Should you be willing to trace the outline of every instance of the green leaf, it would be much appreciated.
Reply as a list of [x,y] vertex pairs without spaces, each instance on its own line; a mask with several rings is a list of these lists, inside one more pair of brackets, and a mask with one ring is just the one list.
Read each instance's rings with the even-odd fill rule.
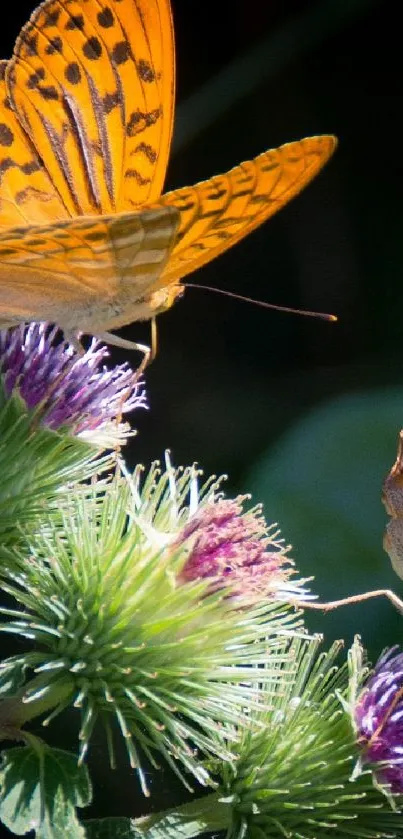
[[[166,839],[192,839],[199,836],[206,836],[206,831],[210,832],[212,828],[204,818],[199,819],[195,818],[191,820],[183,813],[179,812],[169,812],[159,821],[155,823],[145,817],[143,825],[141,819],[135,819],[135,829],[132,835],[134,839]],[[223,826],[228,827],[228,822]]]
[[91,786],[86,768],[77,766],[77,757],[73,754],[57,749],[50,749],[37,741],[34,748],[29,746],[11,749],[3,753],[3,761],[0,773],[0,819],[14,834],[23,835],[32,830],[36,830],[36,839],[63,839],[67,836],[71,839],[84,839],[85,833],[76,816],[75,808],[89,805],[91,798]]
[[[316,575],[312,588],[322,600],[333,599],[369,589],[388,588],[399,590],[399,583],[382,546],[383,534],[387,518],[381,499],[382,484],[396,457],[399,430],[403,425],[403,388],[385,388],[368,392],[350,394],[333,400],[309,413],[284,434],[275,447],[264,453],[243,482],[257,500],[264,502],[265,514],[268,521],[277,521],[287,542],[293,545],[292,556],[302,577]],[[352,639],[359,627],[367,646],[372,644],[378,651],[401,631],[398,617],[386,601],[379,600],[366,608],[341,610],[326,617],[326,634],[332,626],[331,636]],[[309,625],[323,631],[323,616],[309,615]],[[374,607],[378,617],[374,621]]]
[[194,820],[190,822],[178,813],[169,813],[159,822],[151,824],[146,816],[142,827],[142,819],[136,819],[118,818],[89,821],[85,823],[87,839],[193,839],[197,837],[206,835],[207,826],[204,820],[200,821]]
[[134,819],[121,818],[98,820],[90,820],[85,822],[87,839],[142,839],[190,839],[204,835],[208,832],[226,830],[230,824],[231,811],[227,804],[219,799],[218,794],[214,793],[191,801],[181,806],[165,811]]
[[87,839],[134,839],[137,835],[133,826],[133,820],[125,817],[115,817],[111,818],[89,820],[85,822],[86,835]]

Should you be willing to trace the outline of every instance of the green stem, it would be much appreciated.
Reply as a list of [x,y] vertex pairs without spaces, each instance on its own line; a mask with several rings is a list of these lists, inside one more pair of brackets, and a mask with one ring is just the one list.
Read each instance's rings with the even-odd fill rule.
[[71,696],[73,688],[71,680],[66,680],[65,682],[59,681],[43,694],[38,691],[38,695],[29,702],[24,701],[28,692],[32,697],[38,680],[34,679],[17,693],[0,701],[0,736],[18,740],[21,735],[21,727],[30,720],[62,704]]
[[147,837],[150,831],[150,839],[153,835],[152,828],[157,828],[158,836],[163,836],[167,839],[175,839],[179,836],[188,839],[198,836],[203,832],[209,832],[227,829],[230,825],[231,813],[231,807],[220,799],[219,793],[212,794],[195,800],[179,807],[133,820],[133,824],[135,831],[135,835]]

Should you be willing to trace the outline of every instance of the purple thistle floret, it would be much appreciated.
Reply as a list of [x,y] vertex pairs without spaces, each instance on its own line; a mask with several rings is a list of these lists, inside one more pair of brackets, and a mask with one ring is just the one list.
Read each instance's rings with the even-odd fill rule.
[[381,655],[372,674],[358,699],[355,711],[355,720],[359,737],[359,743],[363,745],[362,762],[375,763],[382,762],[376,773],[380,781],[389,785],[392,793],[403,793],[403,653],[396,653],[398,647],[394,646]]
[[177,540],[180,545],[189,542],[189,555],[181,571],[180,578],[183,582],[205,578],[211,578],[211,589],[216,590],[230,586],[232,596],[256,600],[280,590],[292,572],[292,562],[286,555],[289,548],[284,545],[284,540],[278,539],[279,531],[273,532],[267,526],[259,506],[247,511],[243,510],[244,497],[239,497],[235,500],[221,499],[201,507],[188,521]]
[[76,435],[96,430],[115,420],[120,415],[139,407],[147,407],[142,382],[136,381],[135,374],[126,363],[109,370],[100,364],[108,354],[108,349],[93,338],[86,353],[79,355],[71,345],[64,341],[55,340],[59,330],[44,323],[33,323],[0,331],[0,366],[5,392],[8,397],[16,387],[30,411],[41,405],[41,423],[54,430],[64,426],[70,426]]

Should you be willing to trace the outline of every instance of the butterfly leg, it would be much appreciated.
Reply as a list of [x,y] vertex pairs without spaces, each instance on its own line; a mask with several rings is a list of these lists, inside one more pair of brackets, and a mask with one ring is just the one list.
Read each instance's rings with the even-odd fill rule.
[[146,345],[127,340],[108,332],[105,332],[97,335],[98,339],[108,344],[132,351],[137,351],[143,353],[143,358],[139,366],[136,371],[135,380],[136,382],[140,377],[145,369],[153,358],[153,349]]
[[78,355],[82,356],[85,354],[85,350],[80,341],[80,337],[82,333],[71,333],[63,328],[63,336],[65,341],[72,346]]
[[124,339],[109,332],[105,332],[97,335],[98,339],[113,346],[119,347],[133,351],[138,351],[142,353],[144,357],[141,366],[141,371],[143,371],[147,365],[154,360],[157,354],[158,341],[157,340],[157,328],[156,319],[155,317],[151,319],[151,346],[146,345]]
[[97,339],[110,345],[133,351],[140,351],[147,359],[147,364],[151,355],[151,350],[149,346],[128,340],[120,337],[108,332],[104,332],[96,335]]

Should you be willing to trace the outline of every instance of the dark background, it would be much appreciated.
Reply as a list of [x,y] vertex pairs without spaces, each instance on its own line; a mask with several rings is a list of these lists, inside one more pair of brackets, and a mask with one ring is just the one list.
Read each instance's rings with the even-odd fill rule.
[[[207,473],[229,473],[228,493],[253,491],[254,499],[265,501],[267,520],[278,519],[303,576],[316,575],[315,589],[323,599],[388,585],[403,593],[403,588],[381,547],[385,516],[380,500],[382,480],[395,459],[397,435],[403,423],[402,315],[403,305],[403,240],[401,120],[402,59],[401,32],[396,3],[364,0],[294,0],[206,0],[202,3],[173,0],[177,44],[178,104],[174,147],[165,185],[170,189],[205,179],[274,146],[309,135],[335,132],[340,148],[318,177],[300,196],[246,240],[193,276],[192,280],[280,304],[332,312],[340,318],[336,325],[271,312],[202,291],[188,290],[181,301],[159,319],[159,355],[146,374],[150,409],[133,417],[139,433],[129,448],[128,461],[148,463],[169,447],[176,464],[198,461]],[[387,602],[375,601],[325,618],[314,614],[309,625],[324,632],[327,639],[360,633],[374,658],[385,645],[401,641],[401,620]],[[34,5],[26,0],[15,0],[2,15],[0,42],[2,56],[9,56],[15,37]],[[149,327],[136,323],[121,332],[132,340],[149,341]],[[113,360],[123,361],[128,355],[112,351]]]
[[[376,587],[392,586],[403,593],[381,545],[385,516],[380,500],[382,480],[395,458],[397,435],[403,424],[403,394],[386,390],[403,386],[402,345],[403,264],[402,157],[400,142],[402,70],[401,33],[392,3],[330,0],[319,2],[207,2],[200,4],[174,1],[178,71],[178,104],[174,150],[168,172],[167,189],[189,184],[222,171],[271,147],[312,134],[331,132],[339,136],[339,149],[316,180],[295,200],[250,237],[193,276],[192,280],[278,303],[337,313],[337,325],[271,312],[200,291],[189,290],[174,308],[159,319],[159,355],[146,376],[151,411],[134,419],[141,433],[130,448],[130,461],[154,459],[169,445],[176,463],[199,462],[207,473],[229,473],[228,492],[253,490],[254,499],[265,501],[267,518],[279,521],[303,575],[316,574],[316,590],[328,598]],[[389,605],[379,601],[323,619],[315,615],[310,624],[330,637],[352,638],[358,630],[374,657],[385,644],[400,641],[400,624]],[[304,434],[294,462],[287,454],[287,434],[315,408],[349,393],[367,400],[363,411],[343,402],[328,434],[319,421],[320,447],[315,433],[304,448]],[[295,520],[295,472],[298,476],[298,499],[327,500],[302,527]],[[126,333],[147,340],[148,330],[135,323]],[[330,438],[335,441],[334,455],[329,455]],[[355,532],[357,516],[361,517],[360,533]],[[347,434],[337,431],[352,422]],[[282,473],[279,497],[275,493]]]

